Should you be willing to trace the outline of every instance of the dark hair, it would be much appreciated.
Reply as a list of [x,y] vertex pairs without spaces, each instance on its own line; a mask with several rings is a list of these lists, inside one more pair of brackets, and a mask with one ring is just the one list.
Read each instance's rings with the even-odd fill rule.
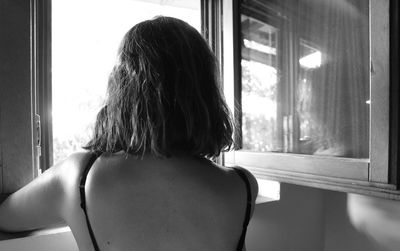
[[92,151],[113,153],[123,150],[127,153],[138,155],[149,153],[159,157],[169,156],[175,152],[183,152],[196,156],[215,157],[219,155],[221,151],[229,150],[233,142],[232,136],[233,127],[230,113],[223,96],[219,79],[218,63],[207,43],[198,31],[182,20],[169,17],[159,17],[139,23],[131,28],[124,37],[118,55],[118,61],[110,75],[105,106],[98,113],[93,137],[84,148]]

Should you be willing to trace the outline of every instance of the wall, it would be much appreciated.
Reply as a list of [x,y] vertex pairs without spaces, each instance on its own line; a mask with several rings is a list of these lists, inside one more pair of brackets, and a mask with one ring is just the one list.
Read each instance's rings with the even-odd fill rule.
[[400,202],[370,197],[285,184],[281,184],[281,201],[257,205],[253,218],[249,226],[246,242],[248,251],[339,251],[398,251],[400,246]]
[[324,201],[325,207],[324,214],[325,230],[324,251],[355,251],[359,250],[366,251],[382,251],[382,248],[370,237],[362,231],[359,231],[352,223],[349,217],[347,203],[347,194],[338,192],[326,191],[324,193]]
[[324,251],[334,251],[338,250],[345,251],[361,250],[364,251],[400,251],[400,201],[396,201],[353,194],[348,194],[336,192],[330,192],[326,191],[324,195],[325,207],[325,247]]
[[29,182],[33,177],[33,168],[34,164],[32,142],[32,121],[31,78],[30,21],[30,1],[24,0],[1,0],[0,3],[0,193],[6,193],[14,191],[23,185]]
[[246,241],[247,251],[319,251],[323,250],[324,229],[323,218],[323,191],[316,189],[286,184],[281,184],[281,200],[279,201],[262,204],[257,205],[251,222],[249,226]]

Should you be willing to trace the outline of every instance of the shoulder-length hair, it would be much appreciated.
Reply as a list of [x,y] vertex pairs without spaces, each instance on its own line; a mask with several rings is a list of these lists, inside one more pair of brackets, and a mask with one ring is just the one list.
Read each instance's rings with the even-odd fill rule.
[[217,157],[221,151],[229,150],[233,142],[232,136],[233,126],[230,113],[223,96],[219,79],[218,63],[215,57],[204,38],[193,27],[181,20],[169,17],[158,17],[140,23],[131,28],[124,37],[118,53],[118,60],[110,75],[105,106],[98,113],[93,136],[84,148],[92,151],[114,153],[122,150],[128,153],[136,155],[152,154],[159,157],[165,157],[178,152],[183,152],[194,156]]

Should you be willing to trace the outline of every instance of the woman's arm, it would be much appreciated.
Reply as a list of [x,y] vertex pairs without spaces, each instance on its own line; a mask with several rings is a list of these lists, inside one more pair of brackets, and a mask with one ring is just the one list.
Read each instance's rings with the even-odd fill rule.
[[0,205],[0,231],[9,232],[17,232],[38,229],[53,226],[64,222],[61,216],[65,197],[64,195],[63,186],[60,175],[61,173],[63,162],[46,171],[27,185],[16,192],[8,196]]

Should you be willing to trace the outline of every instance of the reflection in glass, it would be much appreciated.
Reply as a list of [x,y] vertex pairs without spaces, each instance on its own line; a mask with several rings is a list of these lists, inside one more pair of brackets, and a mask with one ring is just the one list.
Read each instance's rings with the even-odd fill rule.
[[242,15],[242,23],[249,27],[256,27],[261,32],[243,33],[243,42],[241,66],[242,68],[242,125],[242,136],[246,139],[243,143],[243,148],[248,149],[250,148],[257,151],[273,151],[278,142],[275,142],[277,113],[276,95],[277,79],[277,59],[276,37],[277,29],[267,24],[258,21],[244,15]]
[[270,151],[361,158],[369,158],[369,37],[368,0],[277,0],[273,1],[241,0],[241,65],[242,69],[241,100],[242,117],[241,122],[242,146],[243,150],[265,152]]

